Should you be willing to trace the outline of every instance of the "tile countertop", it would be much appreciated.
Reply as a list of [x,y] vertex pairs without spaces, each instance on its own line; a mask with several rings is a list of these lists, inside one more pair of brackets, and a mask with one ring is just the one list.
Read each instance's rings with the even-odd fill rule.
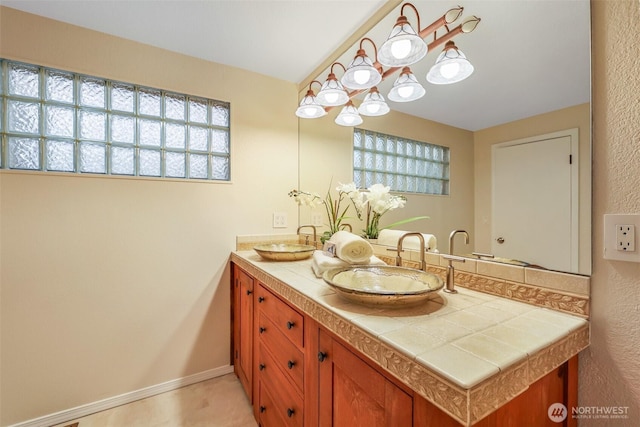
[[465,425],[473,424],[523,391],[531,384],[572,357],[589,344],[589,323],[583,318],[459,287],[457,295],[438,292],[438,296],[417,307],[387,309],[362,306],[343,300],[321,279],[316,278],[311,269],[311,259],[292,262],[264,261],[255,251],[235,251],[230,259],[246,269],[268,287],[368,356],[407,385]]

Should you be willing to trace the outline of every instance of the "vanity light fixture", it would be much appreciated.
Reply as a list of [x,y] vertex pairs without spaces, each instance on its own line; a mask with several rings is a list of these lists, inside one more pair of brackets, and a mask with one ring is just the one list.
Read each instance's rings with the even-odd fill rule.
[[410,3],[405,3],[401,8],[400,14],[388,38],[382,45],[378,54],[378,60],[382,65],[390,67],[401,67],[410,65],[416,63],[426,55],[428,51],[428,46],[409,23],[404,13],[405,6],[409,6],[416,12],[418,32],[420,31],[420,17],[418,12],[414,5]]
[[379,93],[378,88],[374,86],[369,91],[366,96],[364,100],[359,107],[358,110],[361,115],[370,116],[380,116],[388,113],[390,109],[383,96]]
[[334,62],[331,67],[330,72],[325,82],[323,83],[321,88],[316,97],[317,102],[321,105],[326,106],[337,106],[345,104],[349,101],[349,96],[341,83],[337,79],[333,71],[333,66],[338,65],[344,67],[340,62]]
[[374,42],[370,39],[365,37],[360,42],[360,46],[355,57],[348,66],[341,80],[342,84],[346,87],[352,89],[368,89],[378,84],[382,79],[381,67],[375,67],[374,64],[367,55],[362,45],[365,40],[369,41],[373,46],[377,62],[377,49]]
[[411,71],[409,67],[404,67],[400,75],[396,80],[388,95],[389,100],[397,102],[408,102],[416,100],[422,97],[426,92],[424,88],[417,80],[415,76]]
[[356,126],[364,122],[350,99],[347,104],[343,108],[336,118],[335,123],[342,126]]
[[458,49],[453,41],[448,41],[445,46],[444,50],[441,52],[436,61],[427,74],[426,78],[428,82],[439,85],[456,83],[465,79],[473,73],[474,69],[473,65],[469,62],[464,54]]
[[[310,85],[296,112],[297,116],[303,118],[315,118],[323,116],[335,106],[345,105],[334,121],[342,126],[353,126],[362,123],[361,114],[365,116],[380,116],[389,112],[389,107],[378,90],[377,85],[397,71],[401,71],[388,95],[388,99],[395,102],[409,102],[423,97],[426,91],[408,67],[423,58],[428,52],[446,43],[444,49],[427,75],[427,81],[434,84],[448,84],[458,82],[468,77],[475,70],[463,53],[456,47],[452,39],[459,34],[472,32],[481,20],[475,16],[471,16],[451,30],[448,26],[461,17],[464,8],[459,6],[453,8],[424,28],[420,29],[420,15],[412,3],[404,3],[400,10],[400,14],[389,37],[378,50],[374,41],[366,37],[361,39],[357,53],[347,69],[339,62],[335,62],[331,65],[327,79],[315,97]],[[416,13],[418,33],[412,28],[404,14],[404,10],[407,6],[413,9]],[[373,62],[367,55],[362,44],[366,39],[373,45],[375,56]],[[349,99],[368,91],[358,110]],[[340,82],[336,77],[334,71],[334,65],[339,65],[345,70]],[[424,39],[433,34],[433,40],[427,44]],[[439,36],[437,32],[443,28],[447,31]]]
[[301,101],[297,110],[296,111],[296,116],[303,118],[316,118],[321,117],[327,114],[326,110],[317,102],[315,94],[311,88],[311,86],[314,82],[320,84],[317,80],[313,80],[309,85],[309,88],[305,96]]

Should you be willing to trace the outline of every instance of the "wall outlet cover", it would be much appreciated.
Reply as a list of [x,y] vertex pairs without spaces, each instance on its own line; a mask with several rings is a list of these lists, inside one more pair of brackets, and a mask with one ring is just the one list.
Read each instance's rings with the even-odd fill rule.
[[640,232],[640,214],[604,214],[604,250],[603,255],[604,259],[632,262],[636,262],[640,263],[640,247],[638,241],[638,236]]

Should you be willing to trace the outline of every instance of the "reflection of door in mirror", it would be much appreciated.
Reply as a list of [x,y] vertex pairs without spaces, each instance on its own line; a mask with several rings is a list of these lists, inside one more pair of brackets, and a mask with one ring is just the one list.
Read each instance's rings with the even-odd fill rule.
[[550,134],[493,145],[492,178],[493,182],[492,231],[492,254],[501,257],[512,257],[551,269],[562,271],[578,271],[578,217],[577,213],[578,199],[578,129],[573,129]]

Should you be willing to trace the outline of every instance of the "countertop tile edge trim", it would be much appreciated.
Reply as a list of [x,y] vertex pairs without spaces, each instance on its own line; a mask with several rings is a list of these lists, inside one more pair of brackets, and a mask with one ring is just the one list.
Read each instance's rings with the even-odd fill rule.
[[491,413],[509,401],[527,390],[530,384],[529,379],[529,361],[525,360],[508,368],[497,375],[482,383],[470,391],[470,426]]
[[589,318],[589,298],[583,297],[576,295],[520,283],[512,282],[464,272],[456,272],[457,286],[502,297],[508,298],[513,300],[551,309],[585,318]]
[[589,324],[571,333],[566,337],[530,356],[524,361],[487,380],[470,391],[470,424],[475,424],[508,401],[525,391],[529,386],[555,369],[582,350],[589,346]]

